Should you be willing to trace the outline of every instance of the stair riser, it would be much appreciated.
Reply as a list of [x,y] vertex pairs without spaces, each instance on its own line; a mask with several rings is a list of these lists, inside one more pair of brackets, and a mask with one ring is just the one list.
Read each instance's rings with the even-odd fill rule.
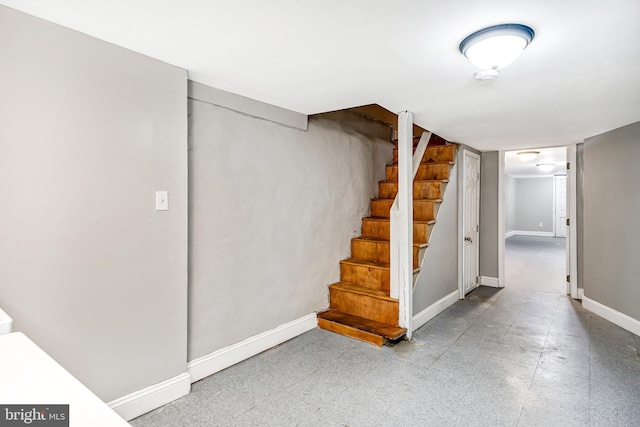
[[[426,182],[414,182],[413,187],[413,193],[414,199],[435,199],[442,198],[445,184],[438,181],[428,181]],[[398,190],[398,184],[393,182],[379,182],[379,197],[385,199],[394,199]]]
[[[351,253],[353,258],[376,262],[390,263],[390,242],[372,242],[353,239],[351,246]],[[413,246],[413,268],[419,267],[418,263],[419,259],[419,247]]]
[[372,289],[388,291],[390,288],[390,273],[389,269],[377,268],[341,263],[340,268],[340,275],[341,281],[351,283]]
[[387,342],[387,339],[377,335],[334,322],[324,319],[318,318],[318,327],[326,330],[357,339],[362,341],[371,343],[381,347],[383,345]]
[[[427,147],[425,154],[423,157],[422,162],[444,162],[455,161],[456,147],[455,145],[447,145],[443,146],[433,146]],[[393,149],[393,161],[397,163],[397,149]]]
[[[413,212],[414,220],[423,221],[429,221],[435,219],[437,211],[437,206],[440,204],[429,200],[413,200]],[[378,200],[372,200],[371,205],[371,216],[377,217],[390,218],[390,211],[393,201],[389,199],[382,199]]]
[[[421,164],[418,169],[416,176],[413,178],[416,180],[429,180],[433,179],[438,180],[449,178],[449,164]],[[389,165],[386,169],[386,181],[397,181],[397,174],[398,172],[397,165]]]
[[339,290],[331,289],[330,294],[331,308],[342,312],[392,325],[397,326],[398,322],[398,305],[397,301],[388,301],[365,295]]
[[[390,221],[385,221],[368,220],[363,221],[362,230],[362,237],[368,237],[389,240],[390,238]],[[413,223],[413,238],[415,243],[428,243],[428,238],[433,224],[423,224]]]

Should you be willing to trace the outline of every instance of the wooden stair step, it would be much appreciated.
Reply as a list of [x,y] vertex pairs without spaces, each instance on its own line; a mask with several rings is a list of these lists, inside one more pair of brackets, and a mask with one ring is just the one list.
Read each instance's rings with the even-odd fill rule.
[[369,288],[352,283],[348,282],[341,281],[333,284],[328,287],[331,289],[345,291],[378,299],[393,302],[397,304],[398,300],[390,297],[389,295],[389,291],[379,290]]
[[389,290],[371,289],[361,285],[342,281],[329,286],[330,300],[330,308],[338,311],[392,325],[397,325],[399,313],[399,307],[398,300],[394,299],[389,296]]
[[[435,145],[429,144],[422,159],[422,162],[437,161],[455,161],[455,157],[457,150],[458,146],[455,144],[451,144]],[[393,161],[397,163],[397,148],[393,148]]]
[[[375,238],[365,237],[358,237],[356,238],[351,239],[353,240],[364,241],[373,243],[377,243],[389,245],[390,244],[389,240]],[[413,246],[417,248],[421,248],[428,247],[428,243],[413,242]],[[355,257],[353,258],[357,258],[359,257]]]
[[[362,219],[362,236],[382,239],[386,240],[390,240],[390,218],[380,217],[368,217]],[[436,221],[434,220],[423,221],[419,220],[413,220],[413,238],[414,242],[423,243],[428,243],[429,233]]]
[[[353,258],[377,262],[388,263],[390,262],[390,242],[384,239],[365,237],[358,237],[351,240],[351,253]],[[415,268],[419,267],[420,257],[420,250],[429,246],[425,243],[415,242],[413,244],[413,267]]]
[[334,310],[329,310],[324,312],[318,313],[318,326],[324,329],[381,346],[388,340],[397,340],[406,334],[406,329],[394,326],[342,312]]
[[344,282],[349,282],[364,287],[375,290],[386,291],[390,290],[390,263],[379,262],[361,259],[350,258],[345,260],[340,261],[340,279]]
[[385,270],[390,270],[390,264],[385,262],[379,262],[364,260],[365,259],[348,258],[340,261],[341,264],[350,265],[374,269]]
[[[433,179],[437,180],[449,178],[450,167],[454,165],[454,162],[445,161],[447,162],[424,162],[419,165],[417,172],[414,178],[416,180],[424,180]],[[397,163],[395,163],[386,166],[386,181],[397,181],[398,173],[398,167]]]
[[[440,179],[436,180],[413,180],[413,195],[414,199],[435,199],[442,198],[446,185],[449,181],[446,179]],[[395,198],[398,191],[398,183],[393,181],[381,181],[379,184],[379,198],[388,199]]]
[[[435,219],[438,206],[443,200],[439,198],[434,199],[413,199],[413,214],[414,220],[421,221],[430,221]],[[379,198],[371,201],[371,217],[381,217],[388,218],[390,215],[390,210],[395,199],[388,198],[390,199]]]

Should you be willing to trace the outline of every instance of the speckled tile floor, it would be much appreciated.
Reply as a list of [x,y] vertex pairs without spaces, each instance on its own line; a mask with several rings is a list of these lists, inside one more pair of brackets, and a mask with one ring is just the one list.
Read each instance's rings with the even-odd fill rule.
[[510,289],[514,288],[555,293],[561,293],[566,292],[566,238],[523,236],[516,235],[506,239],[505,250],[505,280]]
[[191,394],[132,421],[133,427],[198,426],[603,426],[640,426],[640,338],[583,309],[579,303],[560,294],[523,289],[513,286],[501,290],[482,287],[469,294],[467,299],[456,303],[418,330],[411,342],[404,341],[392,347],[379,348],[319,329],[315,329],[192,385]]

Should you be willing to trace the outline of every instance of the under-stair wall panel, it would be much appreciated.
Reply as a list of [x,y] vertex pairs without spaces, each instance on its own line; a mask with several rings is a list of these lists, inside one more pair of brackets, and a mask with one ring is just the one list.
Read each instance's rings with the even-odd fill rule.
[[[443,298],[458,290],[458,194],[461,190],[459,186],[458,171],[460,165],[457,161],[450,172],[445,196],[439,206],[437,214],[437,224],[431,233],[429,247],[425,254],[420,271],[429,272],[419,275],[415,284],[414,293],[414,305],[413,310],[415,315],[427,309]],[[467,146],[461,145],[457,153],[462,153],[464,149],[470,150],[477,153],[477,151]]]

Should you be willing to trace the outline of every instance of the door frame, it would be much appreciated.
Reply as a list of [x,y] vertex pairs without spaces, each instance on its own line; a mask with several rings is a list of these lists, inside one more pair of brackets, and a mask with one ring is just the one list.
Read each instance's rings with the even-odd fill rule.
[[[571,279],[567,283],[567,292],[573,299],[581,299],[583,290],[578,288],[577,275],[577,209],[576,205],[577,199],[577,143],[566,145],[567,151],[567,162],[569,166],[567,173],[567,216],[570,224],[567,228],[567,235],[566,239],[567,251],[566,255],[567,259],[567,272]],[[504,191],[505,179],[504,169],[505,161],[505,151],[500,150],[498,156],[498,262],[498,281],[500,286],[504,286],[504,282],[505,272],[504,268],[505,252],[505,195]]]
[[[478,201],[477,206],[479,219],[480,204],[481,170],[481,155],[464,147],[462,150],[458,150],[458,158],[456,162],[461,167],[458,167],[458,195],[458,283],[459,299],[465,299],[464,278],[464,216],[467,207],[465,201],[465,184],[466,158],[468,153],[472,157],[477,158],[479,174],[478,183]],[[476,268],[478,279],[478,287],[479,285],[479,273],[480,235],[478,231],[477,235]]]
[[577,144],[572,144],[567,146],[567,159],[568,167],[566,176],[567,180],[568,193],[567,200],[567,218],[569,218],[569,225],[566,229],[567,270],[570,279],[567,283],[567,293],[574,299],[582,299],[577,284]]

